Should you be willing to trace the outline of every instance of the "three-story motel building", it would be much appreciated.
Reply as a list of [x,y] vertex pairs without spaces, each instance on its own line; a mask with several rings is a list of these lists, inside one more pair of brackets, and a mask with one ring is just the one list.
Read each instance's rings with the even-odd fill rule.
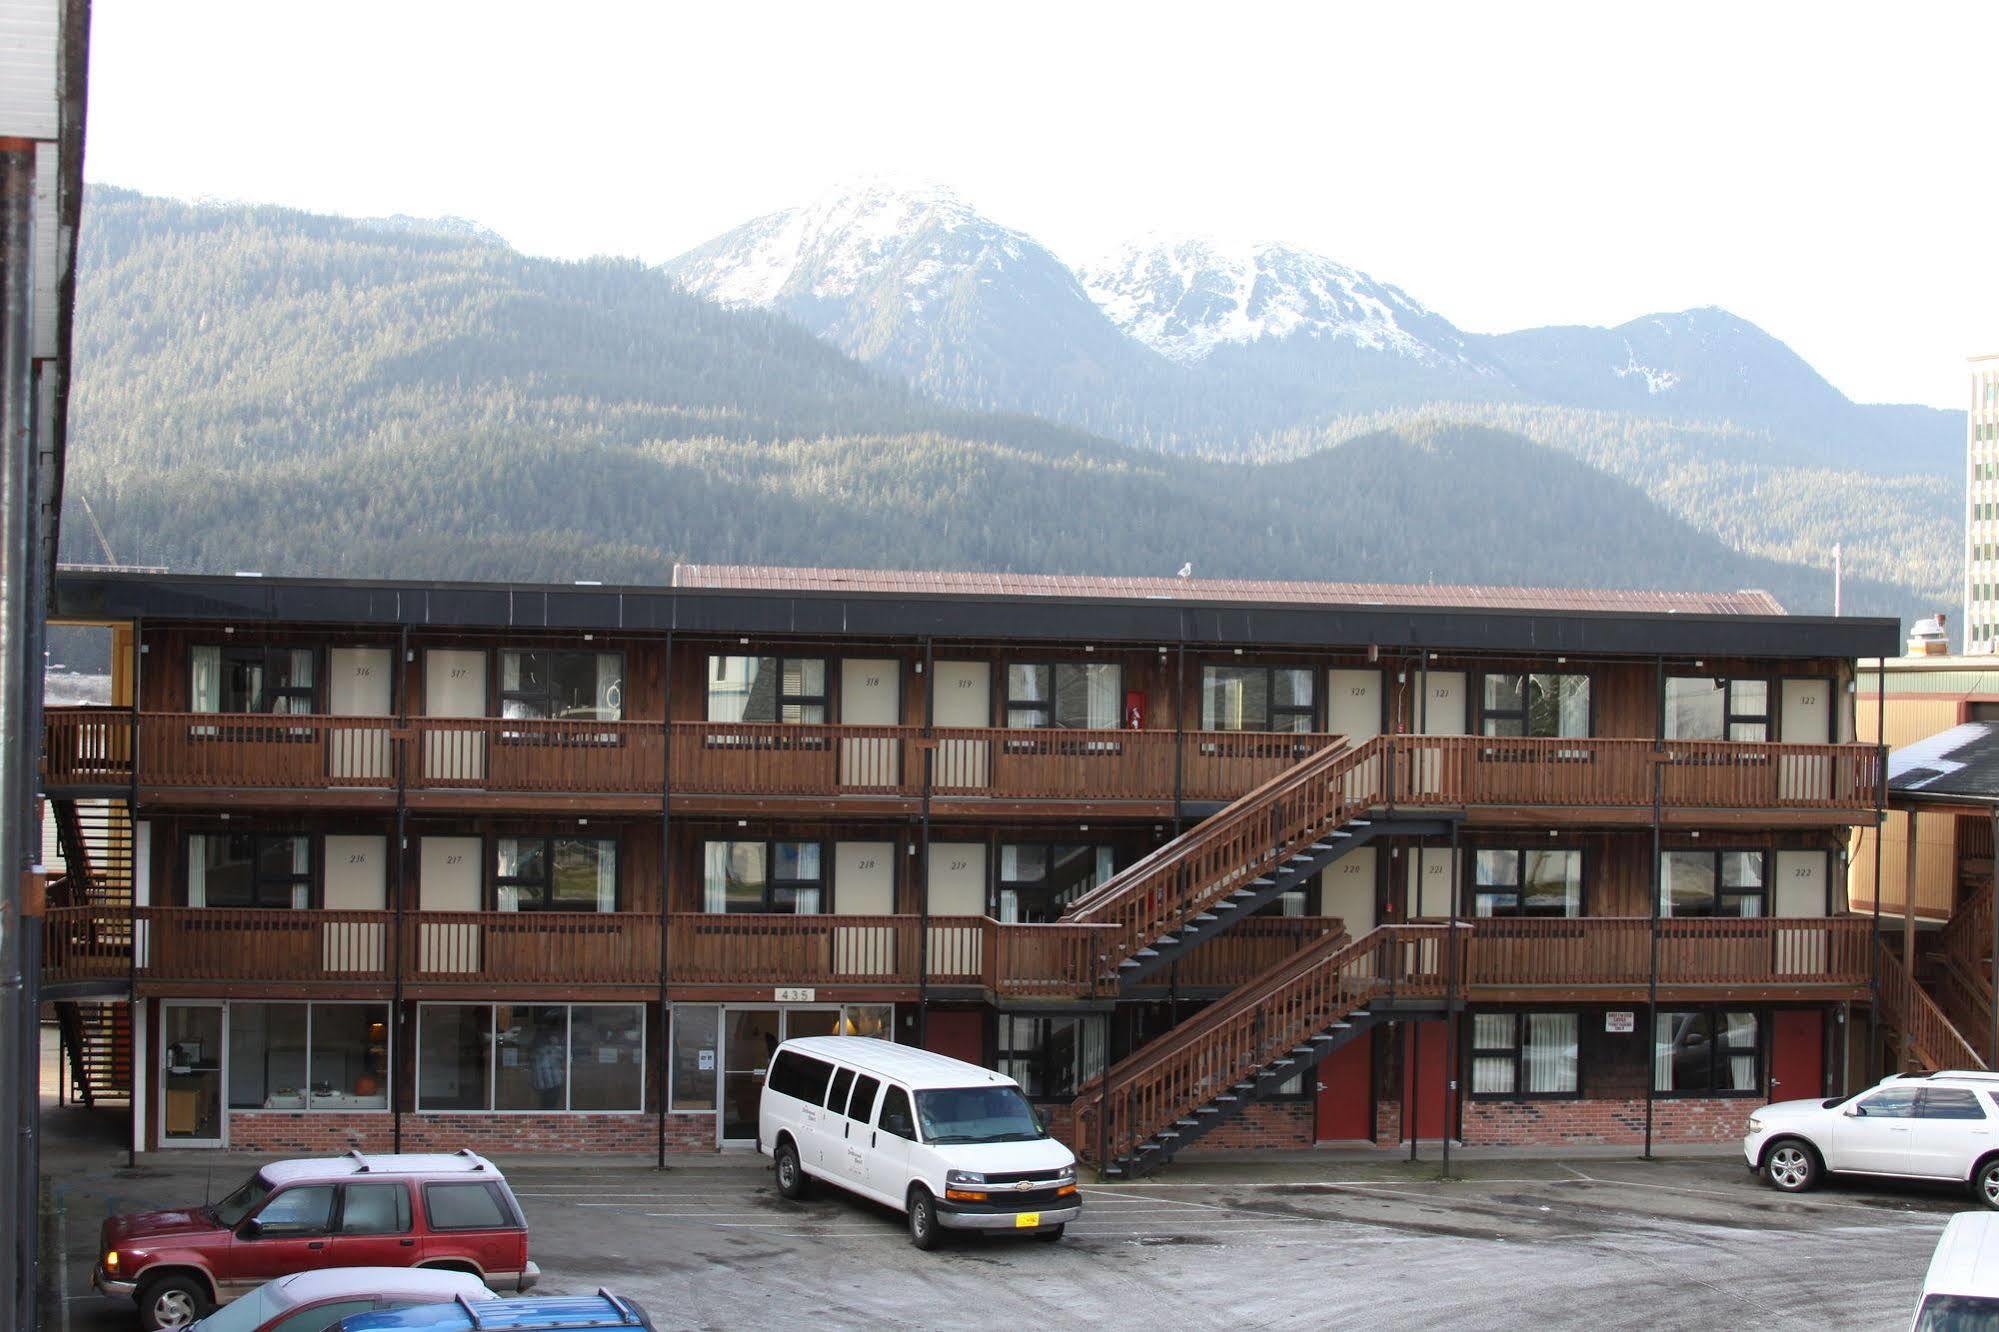
[[667,587],[535,586],[63,572],[56,620],[108,627],[114,644],[111,705],[48,710],[43,784],[62,857],[48,888],[44,987],[63,1017],[71,1090],[94,1101],[130,1096],[134,1148],[714,1151],[751,1142],[766,1059],[784,1037],[844,1031],[919,1044],[1012,1074],[1092,1162],[1140,1173],[1182,1150],[1452,1138],[1468,1144],[1721,1141],[1765,1098],[1827,1093],[1874,1075],[1884,1032],[1924,1021],[1923,998],[1844,899],[1846,844],[1883,805],[1881,750],[1854,740],[1855,659],[1895,649],[1894,621],[1788,616],[1767,596],[679,567]]

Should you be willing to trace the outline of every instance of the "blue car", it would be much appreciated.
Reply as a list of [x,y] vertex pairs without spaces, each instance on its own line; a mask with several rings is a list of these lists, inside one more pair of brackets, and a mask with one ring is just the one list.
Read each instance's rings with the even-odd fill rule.
[[552,1296],[473,1301],[461,1299],[448,1303],[352,1315],[338,1324],[338,1332],[565,1332],[610,1329],[642,1329],[653,1332],[654,1326],[646,1312],[637,1304],[601,1289],[593,1296]]

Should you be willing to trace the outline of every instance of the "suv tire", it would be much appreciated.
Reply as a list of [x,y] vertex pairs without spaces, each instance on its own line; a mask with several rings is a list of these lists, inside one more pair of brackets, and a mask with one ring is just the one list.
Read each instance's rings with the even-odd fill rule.
[[1043,1242],[1053,1243],[1061,1240],[1065,1232],[1065,1224],[1059,1224],[1052,1227],[1037,1231],[1034,1238]]
[[910,1193],[908,1205],[908,1225],[911,1242],[918,1250],[933,1251],[942,1243],[942,1228],[938,1220],[934,1198],[926,1188],[918,1184]]
[[148,1332],[184,1328],[213,1312],[214,1307],[204,1286],[195,1278],[181,1274],[168,1274],[147,1281],[140,1288],[136,1300],[141,1326]]
[[1763,1171],[1766,1181],[1779,1191],[1787,1193],[1803,1193],[1815,1187],[1823,1174],[1816,1152],[1809,1144],[1798,1138],[1783,1138],[1771,1145],[1765,1153]]
[[1989,1208],[1999,1209],[1999,1156],[1981,1164],[1973,1176],[1972,1191],[1979,1203]]
[[774,1170],[778,1191],[786,1199],[796,1201],[805,1200],[811,1196],[811,1181],[802,1168],[795,1145],[788,1139],[779,1144],[774,1154]]

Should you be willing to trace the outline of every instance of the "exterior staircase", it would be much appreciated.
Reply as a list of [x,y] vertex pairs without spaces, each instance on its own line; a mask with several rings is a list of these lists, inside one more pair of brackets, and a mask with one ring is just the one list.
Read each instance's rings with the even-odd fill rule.
[[86,1002],[62,1000],[53,1003],[64,1052],[71,1101],[87,1107],[115,1103],[130,1104],[132,1094],[132,1054],[131,1012],[129,1002]]
[[84,1106],[131,1102],[132,1044],[129,975],[132,944],[131,915],[135,877],[135,835],[130,803],[119,797],[52,797],[46,810],[55,832],[60,864],[51,866],[44,952],[86,979],[46,988],[56,1018],[72,1100]]
[[[1063,916],[1065,922],[1108,926],[1103,979],[1126,992],[1340,858],[1391,828],[1378,811],[1389,803],[1394,771],[1389,737],[1377,737],[1360,746],[1336,746],[1317,751],[1073,902]],[[1392,830],[1402,834],[1443,831],[1449,825],[1434,820],[1393,822]]]
[[1327,935],[1122,1061],[1082,1089],[1074,1104],[1077,1151],[1108,1179],[1149,1174],[1251,1104],[1317,1064],[1394,1012],[1415,1004],[1434,1009],[1445,994],[1449,926],[1390,925],[1355,939],[1343,934]]
[[1986,1069],[1988,1064],[1908,970],[1900,956],[1885,943],[1876,943],[1880,983],[1880,1018],[1891,1033],[1890,1046],[1908,1073],[1953,1069]]
[[1931,965],[1930,977],[1939,1000],[1955,1026],[1991,1065],[1996,1055],[1991,1048],[1993,1024],[1993,891],[1989,884],[1968,896],[1938,933],[1928,959]]

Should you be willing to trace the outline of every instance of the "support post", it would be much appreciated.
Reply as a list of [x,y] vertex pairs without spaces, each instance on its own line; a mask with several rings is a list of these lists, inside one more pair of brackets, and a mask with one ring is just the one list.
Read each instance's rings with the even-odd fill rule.
[[670,975],[668,958],[671,906],[671,822],[673,730],[672,687],[675,666],[673,624],[669,624],[664,642],[664,660],[662,668],[662,744],[658,950],[659,954],[658,991],[659,1031],[654,1092],[656,1103],[656,1169],[666,1169],[667,1119],[669,1111],[669,1062],[671,1055]]
[[[136,1065],[146,1057],[145,1044],[140,1038],[139,1012],[142,1001],[137,992],[137,975],[142,934],[138,914],[138,886],[140,875],[138,830],[142,713],[144,617],[135,615],[131,637],[130,704],[131,723],[127,805],[132,873],[128,894],[128,961],[127,990],[132,1066],[131,1122],[127,1136],[127,1169],[135,1169],[138,1143],[146,1124],[146,1106],[139,1090],[142,1081]],[[392,1094],[397,1084],[393,1077],[390,1083]]]
[[1647,1016],[1647,1029],[1643,1044],[1647,1068],[1643,1160],[1653,1160],[1654,1119],[1658,1076],[1657,1044],[1659,1037],[1658,1010],[1658,984],[1660,925],[1663,889],[1661,830],[1662,824],[1663,764],[1655,760],[1652,766],[1653,789],[1650,885],[1651,889]]
[[1456,871],[1459,851],[1459,823],[1454,819],[1451,824],[1450,863],[1452,867],[1448,934],[1446,943],[1445,1068],[1446,1073],[1445,1126],[1441,1144],[1442,1157],[1441,1178],[1451,1179],[1451,1141],[1460,1124],[1458,1034],[1461,1018],[1459,1012],[1459,945],[1461,884]]
[[1175,735],[1173,818],[1173,832],[1175,839],[1180,836],[1184,827],[1184,757],[1187,729],[1184,723],[1184,706],[1186,683],[1185,641],[1184,635],[1177,649],[1176,683],[1173,704],[1173,720]]
[[1886,793],[1887,748],[1885,742],[1885,659],[1877,659],[1877,800],[1875,834],[1873,841],[1872,936],[1869,951],[1870,985],[1868,1060],[1870,1077],[1876,1081],[1884,1074],[1880,1019],[1882,1001],[1882,981],[1880,963],[1883,946],[1881,931],[1881,904],[1884,842],[1886,833],[1887,798]]
[[[1903,964],[1912,988],[1916,971],[1915,954],[1915,901],[1919,855],[1918,840],[1918,813],[1912,806],[1906,813],[1903,925]],[[1913,1044],[1911,1030],[1913,1014],[1904,1013],[1901,1025],[1898,1072],[1910,1071]]]
[[1421,1020],[1408,1024],[1408,1040],[1406,1044],[1409,1056],[1405,1064],[1405,1087],[1407,1094],[1407,1128],[1409,1143],[1409,1159],[1412,1163],[1418,1160],[1420,1124],[1420,1046]]
[[927,1048],[928,991],[930,898],[929,894],[930,830],[934,777],[934,706],[935,696],[933,639],[927,634],[924,638],[924,718],[921,743],[922,789],[921,817],[917,858],[919,924],[917,970],[918,990],[917,1045]]
[[0,1315],[19,1327],[35,1327],[35,1279],[38,1233],[34,1104],[27,1097],[38,1094],[39,1056],[28,1037],[37,1015],[37,977],[26,970],[31,958],[25,869],[34,780],[31,769],[41,745],[29,742],[22,713],[29,677],[30,568],[34,550],[32,476],[36,445],[32,354],[33,252],[36,146],[31,140],[0,138],[0,731],[9,741],[0,751],[0,1073],[11,1090],[0,1098],[0,1202],[18,1221],[0,1245]]
[[[392,957],[392,1013],[390,1031],[408,1036],[414,1034],[414,1024],[408,1024],[405,999],[406,954],[411,943],[407,920],[407,786],[410,749],[408,691],[409,639],[407,623],[400,626],[393,675],[396,730],[402,734],[393,747],[395,774],[395,805],[394,834],[391,848],[394,901]],[[395,1053],[389,1073],[393,1151],[402,1152],[404,1098],[414,1096],[414,1087],[399,1073],[406,1041],[394,1045]],[[414,1071],[414,1058],[407,1065]]]
[[[1990,1034],[1992,1067],[1999,1067],[1999,985],[1994,985],[1995,972],[1999,972],[1999,872],[1995,872],[1993,886],[1989,894],[1992,902],[1991,914],[1993,954],[1993,965],[1984,978],[1992,988],[1993,1001],[1990,1006],[1991,1024]],[[1999,805],[1995,805],[1990,812],[1990,832],[1994,839],[1993,845],[1999,849]],[[1999,868],[1999,851],[1995,851],[1993,862]]]

